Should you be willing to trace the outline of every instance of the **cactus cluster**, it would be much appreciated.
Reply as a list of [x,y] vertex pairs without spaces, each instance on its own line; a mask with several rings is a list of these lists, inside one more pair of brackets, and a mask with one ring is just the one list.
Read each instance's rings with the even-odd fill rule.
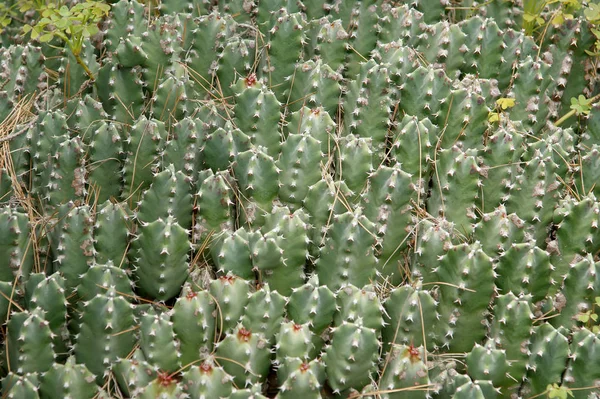
[[[195,0],[154,1],[118,0],[76,57],[60,39],[23,41],[18,32],[40,15],[34,8],[0,32],[0,308],[3,342],[0,351],[1,394],[9,398],[469,398],[597,397],[600,390],[600,338],[596,312],[600,302],[600,192],[599,175],[600,107],[595,106],[564,122],[571,96],[582,93],[590,99],[598,92],[598,59],[584,52],[593,48],[593,23],[581,7],[561,24],[547,24],[540,42],[519,27],[529,19],[519,0],[459,1],[420,0],[406,3],[384,0],[221,1]],[[543,15],[557,15],[557,2],[548,2]],[[66,11],[81,0],[66,1]]]

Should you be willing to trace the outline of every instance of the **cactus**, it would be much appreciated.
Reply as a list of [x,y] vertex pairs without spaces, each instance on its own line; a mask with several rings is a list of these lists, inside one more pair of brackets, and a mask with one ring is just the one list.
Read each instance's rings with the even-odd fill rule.
[[76,364],[74,357],[70,357],[64,365],[56,364],[46,373],[42,375],[39,390],[41,397],[62,397],[66,398],[71,397],[75,398],[90,399],[94,398],[98,392],[98,387],[94,382],[94,377],[84,365]]
[[233,387],[231,376],[227,375],[223,368],[219,366],[215,363],[215,359],[208,359],[197,365],[191,367],[182,374],[182,383],[184,391],[188,394],[191,399],[196,399],[213,397],[217,398],[230,397]]
[[216,338],[217,326],[217,318],[213,316],[217,313],[216,300],[206,291],[197,291],[193,287],[185,285],[171,312],[171,321],[173,324],[173,330],[179,342],[179,347],[181,355],[180,362],[182,366],[186,366],[198,361],[201,357],[207,353],[211,353]]
[[216,355],[222,358],[229,359],[223,362],[223,367],[228,374],[231,375],[236,386],[241,387],[249,386],[262,383],[266,380],[268,371],[270,366],[270,353],[268,344],[263,334],[259,332],[252,332],[240,324],[220,342],[216,346]]
[[334,392],[345,392],[351,389],[361,390],[369,383],[375,370],[380,343],[377,339],[375,330],[352,323],[345,322],[332,329],[331,344],[324,350],[323,361],[325,365],[328,380]]
[[166,220],[160,219],[140,226],[138,237],[132,243],[132,261],[136,283],[143,294],[155,299],[163,301],[173,298],[180,292],[182,283],[186,280],[188,271],[188,260],[190,245],[188,238],[189,232],[182,227],[175,221],[173,216],[168,216]]
[[380,390],[391,391],[382,395],[385,399],[401,398],[405,397],[410,398],[424,398],[428,391],[430,383],[426,362],[424,349],[412,346],[398,345],[394,345],[386,360],[383,373],[378,383]]
[[83,308],[80,320],[80,331],[76,337],[74,348],[75,356],[77,363],[84,364],[96,378],[96,382],[102,381],[108,371],[118,359],[127,357],[136,343],[133,329],[134,323],[134,315],[131,303],[115,292],[114,288],[106,290],[105,294],[98,295],[83,303]]
[[42,309],[34,309],[30,312],[26,311],[12,314],[7,324],[7,357],[11,364],[11,368],[19,374],[23,374],[39,372],[46,372],[51,368],[56,356],[52,340],[53,331],[50,328],[50,323],[46,320]]

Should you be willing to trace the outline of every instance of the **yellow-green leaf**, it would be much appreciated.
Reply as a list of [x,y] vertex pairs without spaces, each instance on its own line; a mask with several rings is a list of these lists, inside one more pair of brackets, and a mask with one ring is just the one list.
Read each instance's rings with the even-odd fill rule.
[[502,108],[504,110],[506,110],[508,108],[512,108],[515,104],[515,99],[511,98],[501,98],[496,101],[496,104]]

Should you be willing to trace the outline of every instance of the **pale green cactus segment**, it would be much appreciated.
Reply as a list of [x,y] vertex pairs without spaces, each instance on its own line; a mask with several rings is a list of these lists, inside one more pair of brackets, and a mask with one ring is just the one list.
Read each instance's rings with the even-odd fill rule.
[[177,371],[181,365],[181,355],[179,351],[179,342],[174,331],[174,324],[168,312],[157,312],[152,309],[141,316],[140,333],[139,344],[145,359],[152,365],[164,372],[171,373]]
[[76,337],[76,342],[74,349],[77,364],[84,364],[95,377],[97,383],[103,381],[113,364],[120,358],[126,358],[132,350],[136,342],[135,332],[133,328],[135,326],[133,309],[133,305],[113,290],[109,289],[104,295],[97,295],[92,299],[83,303],[80,319],[80,331]]
[[218,126],[213,129],[209,129],[202,139],[202,144],[200,154],[205,168],[208,167],[214,172],[228,170],[235,157],[238,153],[248,151],[251,147],[250,138],[238,129],[234,129],[232,123],[228,122],[222,126]]
[[505,205],[508,213],[515,213],[528,224],[531,234],[537,245],[543,248],[547,237],[546,229],[552,221],[555,204],[561,192],[559,189],[561,185],[555,174],[557,167],[556,163],[548,156],[543,155],[537,149],[517,170],[511,181],[511,187],[507,197]]
[[112,6],[111,12],[111,16],[109,20],[109,27],[106,32],[105,44],[109,51],[115,51],[121,38],[140,36],[146,28],[147,22],[145,19],[143,4],[126,0],[121,0]]
[[321,145],[321,152],[328,157],[334,153],[336,149],[335,139],[336,131],[336,125],[331,115],[321,107],[312,108],[304,107],[299,110],[289,114],[289,123],[285,126],[288,137],[293,134],[301,134],[309,136],[319,141]]
[[289,12],[284,9],[279,9],[272,14],[275,22],[268,32],[268,40],[269,48],[266,57],[267,60],[262,67],[262,73],[267,79],[268,84],[281,103],[286,101],[286,93],[290,87],[293,81],[286,79],[294,74],[295,64],[301,59],[303,44],[305,40],[304,27],[306,23],[304,16],[300,13]]
[[79,284],[81,276],[85,273],[93,262],[95,253],[93,234],[93,229],[94,221],[88,205],[79,206],[69,203],[61,207],[61,217],[52,234],[56,237],[55,248],[55,255],[56,269],[65,278],[66,284],[66,288],[69,292]]
[[202,157],[199,150],[202,144],[202,140],[205,134],[204,123],[201,119],[187,117],[180,120],[172,126],[172,131],[166,143],[163,158],[163,167],[172,164],[175,170],[183,173],[193,182],[202,166]]
[[279,170],[276,166],[274,159],[265,153],[264,148],[259,147],[256,149],[252,149],[239,154],[236,159],[233,165],[233,172],[237,179],[240,192],[242,198],[238,207],[238,216],[242,224],[249,227],[255,226],[259,227],[264,223],[264,219],[271,211],[278,193],[279,187]]
[[278,399],[291,399],[299,397],[310,399],[322,399],[321,392],[326,377],[325,374],[324,365],[317,359],[308,361],[297,358],[288,358],[283,365],[278,368],[278,378],[282,381],[278,395],[275,397]]
[[11,371],[2,379],[2,393],[8,398],[19,398],[36,399],[40,398],[38,385],[39,381],[37,374],[32,373],[24,375],[19,375]]
[[[310,241],[308,236],[309,228],[308,222],[309,216],[302,208],[292,212],[286,207],[274,207],[273,211],[266,217],[263,229],[265,238],[274,240],[276,245],[280,249],[281,259],[280,263],[266,269],[260,276],[267,281],[272,289],[278,291],[281,295],[289,296],[294,288],[303,285],[305,280],[304,267],[309,256],[308,247]],[[260,266],[255,262],[256,267]]]
[[133,198],[138,199],[144,191],[150,187],[154,175],[157,171],[160,157],[163,151],[167,134],[164,123],[153,119],[149,120],[144,116],[141,116],[131,128],[126,147],[125,145],[126,157],[124,171],[124,185],[123,196],[128,199],[133,193]]
[[336,174],[338,179],[344,181],[348,188],[356,195],[362,192],[366,187],[367,180],[369,175],[374,170],[374,165],[378,163],[374,155],[373,140],[370,138],[358,137],[352,134],[350,134],[341,138],[338,143],[339,147],[339,151],[336,162]]
[[416,116],[419,120],[428,116],[432,123],[438,126],[444,126],[446,118],[446,112],[441,112],[449,108],[449,98],[451,94],[451,82],[442,69],[419,67],[404,78],[404,82],[400,87],[400,108],[408,115]]
[[318,257],[320,249],[324,244],[328,229],[332,222],[332,218],[336,215],[340,215],[348,211],[345,205],[347,200],[353,197],[353,193],[348,188],[344,182],[335,182],[328,179],[323,179],[309,187],[307,196],[303,203],[303,206],[311,217],[310,222],[312,228],[308,235],[311,241],[309,248],[311,256]]
[[95,378],[85,366],[80,364],[75,364],[75,358],[71,356],[67,360],[65,364],[56,364],[46,373],[41,376],[40,387],[40,394],[42,398],[45,397],[49,398],[54,397],[92,399],[97,395],[99,389],[95,382]]
[[507,375],[509,368],[506,351],[500,349],[496,349],[493,344],[489,343],[483,346],[476,343],[472,350],[467,354],[466,361],[469,376],[474,380],[482,380],[491,381],[494,386],[499,387],[505,384],[509,383]]
[[7,324],[6,334],[7,346],[6,354],[12,370],[21,375],[29,373],[44,372],[48,371],[53,365],[56,356],[52,339],[53,332],[50,328],[50,323],[44,318],[44,310],[40,309],[33,309],[35,310],[15,313],[12,314]]
[[423,289],[419,286],[414,287],[409,285],[405,285],[394,289],[384,303],[385,325],[382,332],[382,341],[386,346],[390,344],[407,345],[426,346],[427,350],[433,350],[438,339],[439,339],[435,334],[435,329],[427,327],[436,325],[440,317],[437,310],[437,303],[430,292]]
[[217,301],[218,313],[216,320],[218,328],[219,336],[223,336],[234,329],[240,321],[250,297],[250,287],[248,281],[231,274],[227,274],[210,282],[209,291],[213,298]]
[[[377,25],[379,12],[382,6],[377,0],[368,0],[359,2],[350,2],[339,16],[347,27],[350,38],[347,48],[348,55],[346,62],[346,76],[351,79],[359,73],[365,59],[368,59],[372,50],[376,47],[378,36],[379,27]],[[349,21],[343,14],[351,8]],[[334,18],[338,17],[334,11],[333,14]]]
[[234,389],[232,393],[229,397],[231,399],[266,399],[268,398],[260,393],[260,389],[255,389],[249,388],[251,389]]
[[[35,191],[49,208],[73,201],[83,201],[87,194],[86,177],[86,161],[85,156],[86,148],[79,137],[70,138],[66,135],[51,137],[47,134],[55,134],[59,133],[44,131],[45,138],[40,138],[41,145],[39,149],[42,151],[51,149],[52,155],[40,164],[34,164],[34,187],[38,187]],[[68,130],[64,124],[64,131]]]
[[141,35],[142,39],[141,47],[143,51],[147,56],[142,63],[142,71],[144,80],[150,84],[149,90],[154,92],[156,83],[160,81],[164,74],[174,68],[181,50],[183,24],[178,15],[162,15],[147,26],[146,31]]
[[94,234],[95,262],[99,264],[104,264],[110,262],[114,265],[119,266],[127,262],[127,257],[128,245],[133,222],[126,204],[107,201],[97,206],[95,215]]
[[457,231],[465,235],[470,235],[473,231],[473,223],[477,221],[475,210],[482,180],[485,175],[485,169],[478,165],[476,155],[473,150],[462,151],[457,145],[449,149],[441,150],[437,156],[436,171],[430,198],[428,198],[427,205],[428,212],[436,216],[443,216],[449,221],[455,224]]
[[281,155],[276,163],[276,167],[280,170],[279,177],[280,182],[279,197],[284,203],[294,210],[298,209],[308,194],[309,187],[320,181],[322,177],[322,169],[327,161],[324,154],[321,151],[321,143],[316,139],[308,135],[302,134],[290,134],[287,138],[282,147]]
[[314,358],[317,353],[317,349],[313,342],[313,334],[308,323],[302,324],[297,324],[293,321],[280,324],[278,332],[276,336],[276,344],[274,345],[276,352],[276,363],[284,369],[278,372],[278,377],[284,380],[289,377],[289,371],[287,363],[290,359],[301,359],[305,361],[309,361]]
[[552,262],[556,269],[552,276],[558,280],[561,276],[565,276],[573,263],[588,253],[592,253],[596,251],[597,244],[600,240],[600,231],[598,227],[600,216],[600,207],[596,199],[592,194],[579,199],[568,197],[561,201],[555,210],[553,221],[556,228],[556,240],[549,243],[548,249],[552,256]]
[[488,137],[482,150],[483,163],[486,167],[486,173],[487,175],[483,181],[483,195],[481,208],[484,213],[488,213],[495,209],[501,204],[505,202],[516,170],[515,165],[519,163],[524,150],[523,144],[524,140],[522,135],[518,134],[516,129],[512,128],[512,124],[501,122],[502,125],[492,134]]
[[358,211],[353,213],[347,212],[341,215],[334,216],[326,238],[324,244],[320,251],[320,256],[315,265],[316,270],[320,283],[327,285],[331,290],[336,290],[348,284],[352,284],[356,286],[363,286],[367,284],[374,278],[378,261],[374,253],[374,245],[377,239],[374,224]]
[[99,69],[97,78],[98,96],[105,110],[113,120],[120,122],[133,124],[140,115],[144,105],[144,97],[143,88],[144,82],[141,75],[141,70],[139,67],[131,68],[124,68],[114,62],[109,61]]
[[159,372],[156,379],[141,389],[136,397],[140,399],[153,399],[157,398],[164,399],[176,399],[181,397],[185,394],[182,386],[172,379],[168,373]]
[[[431,383],[429,377],[426,355],[426,350],[422,347],[418,347],[402,345],[394,345],[386,358],[386,363],[385,370],[378,383],[379,389],[386,391],[381,397],[387,399],[406,398],[415,399],[424,398],[428,395]],[[412,387],[416,388],[413,390],[409,389]]]
[[173,298],[180,292],[182,284],[186,280],[188,273],[188,262],[191,245],[189,241],[189,231],[180,226],[170,215],[166,220],[160,219],[140,226],[137,237],[132,243],[132,247],[129,253],[134,269],[135,282],[141,293],[151,298],[161,301]]
[[212,352],[217,332],[217,319],[218,313],[215,299],[207,291],[197,290],[186,284],[172,309],[171,314],[171,321],[173,324],[173,330],[179,343],[179,349],[181,353],[180,363],[184,367],[198,361],[202,357],[206,354]]
[[[258,204],[263,209],[258,212],[270,212],[271,204],[277,195],[279,188],[279,172],[273,158],[267,154],[266,149],[262,147],[255,148],[237,155],[233,167],[241,193]],[[247,220],[253,220],[249,215]]]
[[184,0],[180,0],[178,1],[174,1],[167,3],[161,3],[159,7],[162,13],[167,14],[177,14],[182,13],[190,14],[194,16],[203,15],[208,14],[210,7],[210,1],[206,0],[194,0],[190,1]]
[[[308,40],[306,51],[311,59],[319,59],[334,71],[341,72],[343,69],[346,56],[346,44],[349,36],[344,27],[342,21],[338,19],[334,20],[330,17],[318,18],[309,19]],[[309,12],[308,8],[305,13]]]
[[332,329],[331,343],[325,350],[322,358],[326,368],[326,372],[329,383],[334,392],[347,392],[350,388],[361,390],[369,383],[377,367],[376,363],[380,345],[375,330],[360,326],[353,323],[344,322],[340,325]]
[[[256,277],[253,268],[252,255],[250,245],[250,240],[255,236],[254,232],[249,232],[243,227],[235,231],[226,231],[222,232],[217,243],[211,245],[211,255],[218,273],[224,275],[231,273],[242,278],[250,280]],[[261,233],[256,233],[259,237]]]
[[310,328],[316,335],[320,335],[333,321],[337,306],[336,301],[336,296],[327,286],[319,285],[318,275],[311,276],[307,283],[300,287],[293,289],[287,304],[287,313],[289,318],[297,324],[302,324],[309,323]]
[[545,323],[535,327],[527,350],[529,354],[529,360],[527,364],[527,378],[522,388],[525,393],[532,396],[546,391],[548,385],[555,384],[560,384],[565,365],[569,354],[569,344],[568,339],[557,330],[549,324]]
[[457,386],[455,393],[451,398],[458,399],[491,399],[496,397],[494,396],[490,397],[485,395],[484,391],[480,385],[480,383],[484,383],[486,381],[470,381],[458,387]]
[[112,197],[117,198],[121,195],[122,187],[122,180],[121,175],[124,164],[124,160],[122,130],[118,124],[108,123],[103,121],[99,123],[91,124],[90,125],[88,134],[91,136],[88,150],[89,152],[89,160],[86,165],[88,173],[88,185],[93,189],[98,202],[108,201]]
[[194,239],[196,243],[203,243],[209,234],[218,234],[223,231],[232,230],[233,198],[233,180],[228,172],[218,172],[214,174],[209,170],[203,172],[198,183],[199,188],[196,197],[196,205],[198,209],[194,226]]
[[233,110],[235,115],[235,124],[239,129],[251,138],[252,142],[255,146],[261,146],[265,148],[268,155],[275,157],[279,154],[281,143],[280,131],[279,124],[281,120],[281,116],[280,111],[281,105],[271,90],[268,89],[262,82],[258,80],[255,74],[251,74],[240,80],[232,87],[236,92],[236,102]]
[[67,329],[67,309],[68,303],[66,299],[65,280],[57,272],[44,278],[36,283],[36,278],[30,278],[26,287],[28,299],[26,308],[31,309],[41,310],[45,319],[48,323],[52,336],[53,346],[57,354],[64,354],[68,352],[69,343],[69,332]]
[[271,291],[268,284],[264,284],[258,289],[250,295],[241,320],[241,324],[251,331],[261,333],[268,342],[273,342],[276,333],[279,329],[281,324],[283,323],[286,303],[286,298],[276,291]]
[[587,148],[582,148],[579,157],[579,162],[580,166],[575,168],[574,173],[579,176],[574,181],[577,192],[584,194],[585,193],[591,192],[596,198],[600,196],[600,187],[595,183],[600,180],[600,147],[598,144],[594,144]]
[[512,247],[524,243],[527,239],[528,235],[525,230],[526,222],[520,219],[516,213],[507,214],[505,207],[501,205],[492,212],[482,214],[480,220],[474,225],[473,232],[473,238],[481,243],[482,249],[489,255],[495,258],[502,253],[502,255]]
[[89,146],[93,136],[92,132],[98,128],[103,121],[108,120],[109,116],[104,110],[101,102],[98,101],[87,93],[85,96],[71,99],[67,105],[67,109],[73,109],[69,113],[70,117],[67,121],[69,127],[78,131],[83,142]]
[[560,310],[560,312],[551,323],[556,327],[574,328],[577,323],[577,315],[591,310],[594,305],[600,289],[600,264],[590,253],[584,257],[578,258],[569,267],[563,277],[562,288],[559,292],[561,300],[565,302]]
[[372,285],[368,285],[358,288],[352,285],[346,285],[336,293],[338,309],[334,319],[334,326],[339,326],[345,321],[369,328],[379,332],[384,327],[384,321],[383,317],[384,309]]
[[95,264],[91,266],[81,278],[80,283],[76,289],[78,298],[84,302],[90,301],[95,297],[99,295],[106,295],[109,290],[113,289],[126,300],[131,302],[134,295],[132,282],[129,278],[129,273],[124,269],[117,267],[110,261],[105,264]]
[[473,342],[481,341],[486,336],[486,328],[482,321],[485,317],[489,303],[494,293],[494,272],[492,259],[482,251],[479,245],[475,244],[463,244],[452,246],[442,255],[433,271],[435,280],[430,282],[440,282],[438,311],[441,319],[435,326],[441,346],[446,347],[451,351],[470,351]]
[[546,90],[551,82],[551,78],[548,74],[549,65],[542,61],[534,61],[530,56],[526,60],[521,61],[517,67],[517,78],[514,80],[512,92],[514,93],[515,102],[521,106],[511,108],[510,117],[511,120],[520,121],[527,127],[531,128],[535,134],[541,130],[546,123],[549,112],[549,108],[546,104],[550,103]]
[[[507,372],[517,381],[507,381],[503,384],[505,388],[505,392],[513,392],[519,389],[520,383],[526,378],[526,366],[528,359],[528,355],[523,349],[528,343],[532,333],[534,317],[532,310],[533,308],[531,296],[526,295],[519,298],[510,292],[496,298],[493,310],[494,318],[491,324],[489,336],[491,341],[498,348],[504,350],[510,365]],[[502,384],[494,383],[495,387]]]
[[498,290],[503,293],[512,292],[518,296],[525,295],[531,295],[533,303],[543,300],[547,294],[554,293],[558,287],[560,281],[552,281],[551,277],[554,266],[550,263],[550,254],[531,243],[521,243],[511,245],[506,251],[501,254],[497,261],[496,271],[496,285]]
[[30,238],[31,230],[28,215],[9,206],[0,208],[0,253],[6,254],[0,258],[0,281],[13,283],[16,277],[20,279],[27,279],[32,271],[34,260],[34,254],[33,243]]
[[162,218],[167,219],[170,215],[182,228],[189,229],[192,227],[192,211],[193,205],[190,182],[183,172],[175,170],[174,165],[170,165],[164,170],[155,175],[149,189],[144,194],[142,200],[139,204],[137,215],[137,219],[141,224],[150,223]]
[[420,181],[427,180],[432,171],[431,164],[434,158],[434,154],[435,146],[437,142],[438,128],[427,118],[420,120],[413,116],[405,115],[394,128],[392,138],[393,142],[389,157],[398,164],[403,171],[415,177]]
[[386,66],[380,65],[372,60],[361,65],[359,74],[348,85],[343,104],[345,134],[353,134],[358,137],[370,138],[377,158],[380,162],[383,157],[385,144],[390,130],[390,119],[392,115],[392,100],[389,94],[390,84],[389,70]]
[[293,79],[294,83],[290,90],[286,105],[287,110],[296,112],[305,106],[313,108],[322,107],[327,113],[333,117],[337,116],[340,108],[340,98],[342,94],[342,84],[343,78],[341,74],[335,71],[328,65],[318,59],[315,61],[310,60],[297,65],[293,75]]
[[[563,384],[572,389],[575,399],[584,398],[589,398],[590,387],[594,387],[597,381],[600,377],[600,371],[594,365],[599,364],[600,358],[600,338],[595,334],[586,329],[582,329],[575,332],[570,343],[571,360],[568,365],[566,373],[563,379]],[[575,390],[578,388],[585,388],[580,390]]]
[[444,254],[453,243],[457,243],[454,231],[454,226],[445,219],[439,219],[434,221],[424,220],[421,224],[417,245],[415,251],[415,257],[412,263],[412,272],[416,277],[420,277],[426,281],[433,281],[436,277],[432,274],[440,256]]
[[225,97],[233,96],[235,93],[231,86],[235,80],[235,76],[246,76],[255,71],[255,67],[256,41],[237,36],[234,36],[229,38],[219,56],[216,74],[218,78],[219,85],[219,89]]
[[221,398],[230,397],[233,389],[232,377],[227,374],[222,367],[217,365],[216,359],[208,358],[208,359],[189,368],[182,375],[182,379],[181,384],[184,391],[188,394],[190,399],[215,398]]
[[157,370],[147,362],[144,359],[140,349],[137,349],[131,358],[123,358],[118,360],[113,366],[112,371],[119,388],[123,394],[133,397],[144,387],[150,384],[157,376]]
[[467,84],[465,86],[451,91],[447,101],[440,101],[441,109],[436,117],[435,122],[437,125],[443,127],[443,133],[439,139],[440,143],[438,145],[444,148],[451,148],[458,140],[465,149],[477,148],[481,146],[481,138],[487,130],[487,123],[491,111],[486,104],[487,99],[476,93],[478,89]]
[[419,187],[414,183],[416,179],[397,166],[391,167],[382,166],[369,177],[369,188],[362,196],[361,201],[366,217],[375,223],[377,236],[380,240],[376,249],[376,255],[379,260],[378,267],[378,274],[380,279],[389,281],[398,285],[406,274],[405,267],[405,252],[408,247],[410,237],[415,222],[414,205],[419,203],[420,199],[424,192],[418,193]]
[[188,101],[193,93],[189,88],[193,79],[184,67],[176,64],[171,72],[166,72],[162,78],[158,83],[151,101],[150,113],[158,120],[163,121],[167,127],[170,127],[186,116],[190,115],[193,110],[191,101]]
[[238,387],[243,387],[259,385],[266,380],[271,363],[271,354],[268,342],[262,333],[258,332],[254,332],[245,328],[241,323],[231,333],[227,334],[223,340],[216,345],[216,356],[223,358],[230,359],[234,362],[224,361],[221,365],[227,373],[233,377],[234,384]]
[[9,310],[9,308],[13,306],[9,300],[11,295],[13,292],[13,283],[5,282],[0,280],[0,319],[5,321]]

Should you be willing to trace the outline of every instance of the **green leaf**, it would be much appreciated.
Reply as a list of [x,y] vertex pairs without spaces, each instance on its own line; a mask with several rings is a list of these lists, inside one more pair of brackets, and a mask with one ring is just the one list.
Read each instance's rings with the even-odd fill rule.
[[577,320],[581,322],[586,323],[589,321],[590,316],[590,312],[589,311],[587,312],[581,313],[578,315],[577,316]]
[[53,34],[51,33],[47,33],[43,35],[42,34],[39,38],[39,41],[43,43],[45,42],[49,42],[53,38]]

